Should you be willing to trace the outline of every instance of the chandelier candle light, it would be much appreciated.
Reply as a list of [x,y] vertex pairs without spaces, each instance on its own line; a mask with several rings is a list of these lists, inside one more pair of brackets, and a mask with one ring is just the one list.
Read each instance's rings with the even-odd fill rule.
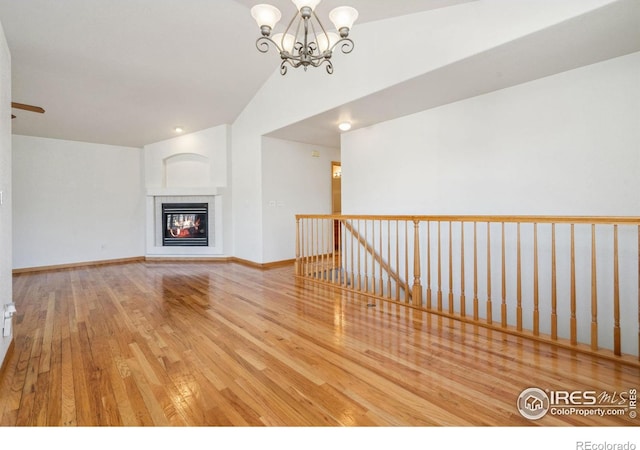
[[353,41],[348,37],[353,24],[358,16],[357,10],[348,6],[337,7],[330,12],[329,17],[338,32],[327,32],[315,13],[315,9],[321,0],[292,0],[298,10],[283,33],[279,33],[272,36],[272,31],[281,18],[281,12],[273,5],[260,4],[253,7],[250,12],[260,28],[262,36],[257,39],[256,46],[260,52],[267,53],[269,49],[269,43],[273,44],[280,54],[282,61],[280,71],[283,76],[287,73],[287,63],[296,69],[301,66],[306,70],[309,66],[318,67],[326,62],[326,69],[329,74],[333,74],[333,66],[331,60],[334,49],[340,44],[342,52],[346,54],[351,52],[354,46]]

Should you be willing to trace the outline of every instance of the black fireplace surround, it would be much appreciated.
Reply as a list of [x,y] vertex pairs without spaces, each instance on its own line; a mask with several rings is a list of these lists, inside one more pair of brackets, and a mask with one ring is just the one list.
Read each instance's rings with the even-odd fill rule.
[[163,237],[163,246],[208,246],[208,203],[162,203]]

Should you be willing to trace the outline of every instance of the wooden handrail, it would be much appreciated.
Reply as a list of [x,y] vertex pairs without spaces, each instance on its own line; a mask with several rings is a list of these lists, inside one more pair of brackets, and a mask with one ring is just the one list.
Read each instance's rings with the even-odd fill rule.
[[302,214],[294,216],[297,218],[316,219],[351,220],[392,220],[413,221],[417,220],[421,222],[433,221],[434,222],[464,222],[517,223],[580,224],[604,224],[635,225],[640,224],[640,216],[551,216],[529,215],[343,215]]

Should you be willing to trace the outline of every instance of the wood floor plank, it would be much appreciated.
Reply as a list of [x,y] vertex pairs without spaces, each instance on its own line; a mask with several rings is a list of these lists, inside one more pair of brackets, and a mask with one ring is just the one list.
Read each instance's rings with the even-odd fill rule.
[[25,273],[14,276],[14,295],[18,310],[15,326],[15,344],[0,382],[0,426],[540,426],[640,426],[640,419],[623,416],[548,415],[534,422],[523,417],[516,408],[517,395],[530,386],[550,390],[593,390],[606,393],[625,392],[640,385],[640,371],[635,367],[583,355],[394,304],[295,280],[292,266],[263,271],[231,263],[136,263]]

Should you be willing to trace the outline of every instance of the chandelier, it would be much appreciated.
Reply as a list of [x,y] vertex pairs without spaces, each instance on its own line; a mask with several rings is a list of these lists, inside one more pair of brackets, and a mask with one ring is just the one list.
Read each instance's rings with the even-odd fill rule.
[[280,67],[280,73],[284,76],[287,72],[287,65],[297,68],[301,66],[306,70],[309,66],[316,67],[326,64],[326,69],[329,74],[333,74],[333,66],[331,60],[334,49],[339,45],[342,52],[346,54],[351,52],[354,46],[353,41],[348,37],[350,30],[358,16],[357,10],[348,6],[337,7],[329,12],[329,18],[334,25],[337,32],[327,31],[316,15],[315,9],[321,0],[292,0],[296,7],[297,11],[283,33],[279,33],[272,36],[272,32],[275,26],[281,18],[281,13],[276,7],[266,4],[260,4],[253,7],[250,12],[260,28],[262,36],[257,39],[256,46],[260,52],[267,53],[271,44],[277,49],[282,60]]

